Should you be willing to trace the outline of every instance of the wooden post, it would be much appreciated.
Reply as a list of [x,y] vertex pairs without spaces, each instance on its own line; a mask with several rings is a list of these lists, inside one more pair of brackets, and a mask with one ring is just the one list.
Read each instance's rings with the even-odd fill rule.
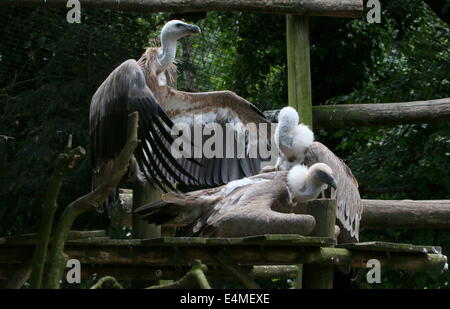
[[[160,200],[162,192],[159,188],[146,184],[136,183],[133,188],[133,210],[141,206],[156,200]],[[161,236],[161,227],[154,224],[148,224],[146,221],[142,220],[133,212],[133,222],[132,226],[133,234],[133,238],[137,239],[154,238]]]
[[[311,88],[310,65],[309,21],[309,16],[286,15],[286,31],[287,53],[288,89],[288,105],[294,108],[299,113],[300,121],[309,126],[312,130],[312,103]],[[301,289],[303,284],[302,275],[303,277],[303,265],[298,265],[298,274],[294,284],[296,288]]]
[[301,122],[312,128],[312,102],[311,87],[310,64],[309,22],[308,16],[301,16],[287,15],[286,20],[287,59],[288,83],[288,104],[297,110],[299,114]]
[[[309,236],[324,237],[328,237],[335,238],[336,201],[333,199],[321,199],[308,202],[306,211],[316,219],[316,225],[313,231]],[[333,289],[333,274],[334,270],[332,266],[325,266],[307,265],[307,264],[303,266],[303,278],[302,283],[304,289]]]

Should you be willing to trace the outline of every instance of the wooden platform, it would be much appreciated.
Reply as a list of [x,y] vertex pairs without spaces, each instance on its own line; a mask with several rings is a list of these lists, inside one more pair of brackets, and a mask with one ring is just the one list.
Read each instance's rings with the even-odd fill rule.
[[[139,279],[148,280],[177,278],[184,273],[195,260],[199,259],[209,267],[208,275],[226,278],[227,274],[221,268],[217,257],[224,256],[248,270],[251,275],[269,278],[275,273],[285,277],[294,277],[296,272],[295,266],[276,271],[278,265],[313,264],[317,265],[340,266],[348,265],[366,269],[368,259],[378,259],[383,267],[387,269],[428,271],[426,270],[442,270],[446,267],[447,259],[441,252],[441,247],[421,246],[382,242],[373,242],[350,244],[341,244],[336,247],[335,239],[318,237],[304,237],[297,235],[266,235],[238,238],[163,237],[154,239],[131,239],[119,240],[106,237],[104,231],[77,232],[73,231],[67,243],[65,252],[71,258],[79,259],[82,264],[82,276],[87,277],[95,273],[99,275],[112,275],[119,279]],[[29,261],[34,248],[35,235],[31,234],[0,239],[0,280],[8,279],[14,272]]]

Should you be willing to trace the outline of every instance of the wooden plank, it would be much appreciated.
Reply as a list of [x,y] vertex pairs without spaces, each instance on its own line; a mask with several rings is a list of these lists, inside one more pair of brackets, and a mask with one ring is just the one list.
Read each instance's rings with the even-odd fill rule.
[[[31,234],[26,234],[1,238],[0,239],[0,244],[35,244],[37,239],[37,233],[29,233]],[[106,234],[104,230],[84,231],[77,231],[69,231],[68,238],[69,240],[80,239],[84,239],[92,237],[105,237]]]
[[336,240],[332,237],[316,237],[304,236],[292,234],[280,234],[278,235],[264,235],[245,237],[244,240],[245,245],[282,246],[333,246],[336,244]]
[[[252,0],[145,0],[83,0],[80,5],[83,9],[88,8],[105,9],[151,13],[152,12],[176,12],[180,13],[193,12],[216,11],[236,11],[256,13],[283,14],[297,14],[317,16],[348,17],[359,17],[363,10],[363,0]],[[58,8],[66,8],[67,0],[0,0],[0,6],[20,6],[35,7]]]
[[95,238],[92,238],[80,240],[70,240],[66,242],[66,244],[71,245],[77,246],[98,247],[98,246],[105,247],[126,247],[137,246],[141,245],[141,240],[139,239],[112,239],[105,237],[99,237]]
[[287,15],[286,20],[287,61],[288,81],[288,105],[292,107],[298,111],[300,117],[300,121],[312,128],[313,123],[312,112],[311,75],[310,72],[310,53],[309,30],[309,18],[306,16],[296,16]]
[[[413,252],[408,252],[361,250],[351,250],[343,248],[313,247],[299,247],[271,246],[269,250],[260,246],[229,246],[222,249],[241,266],[253,266],[311,264],[319,266],[350,266],[358,268],[367,268],[367,259],[378,259],[384,269],[411,270],[419,271],[432,270],[442,270],[447,262],[446,256],[439,254],[429,254]],[[216,257],[220,249],[216,246],[171,247],[167,246],[129,246],[124,245],[108,246],[93,246],[73,244],[67,244],[65,252],[69,258],[78,259],[83,264],[120,265],[132,267],[137,266],[156,267],[183,266],[187,267],[199,259],[208,266],[219,266]],[[0,267],[9,267],[4,264],[20,264],[25,262],[32,252],[33,245],[20,246],[0,245]]]
[[[389,126],[405,124],[436,123],[446,122],[450,121],[450,98],[442,98],[444,99],[391,103],[348,104],[332,105],[325,105],[313,106],[312,110],[313,122],[314,128],[339,128],[381,126]],[[265,111],[266,116],[273,122],[277,121],[278,110]]]
[[[161,280],[176,280],[182,277],[191,269],[189,266],[177,267],[156,267],[125,265],[107,265],[83,264],[81,268],[81,277],[82,281],[90,279],[94,276],[98,278],[105,276],[112,276],[118,280],[136,280],[136,279],[148,281]],[[294,278],[298,270],[296,266],[287,265],[289,266],[266,266],[244,267],[248,272],[250,277],[261,280],[268,280],[276,278]],[[207,274],[208,279],[212,279],[229,280],[233,279],[231,275],[220,267],[209,267]],[[21,265],[17,264],[6,267],[0,266],[0,281],[9,279],[13,276],[21,271]]]
[[369,242],[352,243],[344,244],[340,244],[336,247],[352,250],[373,251],[392,252],[420,253],[435,253],[437,254],[442,252],[442,248],[438,246],[423,246],[401,243],[384,242],[374,241]]
[[236,246],[240,245],[251,246],[309,246],[307,247],[316,246],[332,246],[336,243],[334,238],[318,237],[305,237],[300,235],[288,234],[280,234],[276,235],[260,235],[247,237],[225,238],[213,238],[191,237],[166,237],[142,240],[141,244],[147,246],[228,246]]

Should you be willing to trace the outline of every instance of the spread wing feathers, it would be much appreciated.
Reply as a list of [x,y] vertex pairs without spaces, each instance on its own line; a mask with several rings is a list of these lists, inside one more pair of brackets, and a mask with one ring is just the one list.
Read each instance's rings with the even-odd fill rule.
[[187,193],[170,192],[162,196],[162,200],[153,202],[149,204],[141,206],[134,211],[141,218],[151,223],[160,225],[169,222],[184,224],[191,224],[200,218],[211,206],[215,202],[223,198],[222,187],[199,190]]
[[104,171],[111,168],[110,163],[122,149],[126,141],[128,114],[135,111],[139,112],[139,120],[138,137],[140,142],[134,153],[139,168],[146,176],[150,180],[166,191],[166,187],[173,188],[172,184],[164,175],[170,175],[175,179],[181,182],[180,176],[184,175],[188,180],[194,181],[188,172],[187,173],[171,154],[166,145],[173,142],[172,136],[166,132],[166,127],[172,127],[173,123],[163,110],[146,84],[144,74],[135,60],[130,59],[123,63],[113,71],[97,90],[92,99],[90,110],[90,133],[92,148],[92,162],[94,169],[94,185],[101,182],[100,176],[108,177],[108,171]]
[[[195,145],[204,149],[214,149],[213,156],[205,157],[204,152],[200,161],[201,166],[195,165],[183,158],[179,160],[180,165],[185,169],[202,185],[218,186],[240,178],[252,176],[260,172],[261,153],[258,148],[258,144],[270,146],[271,124],[257,107],[230,91],[223,91],[199,93],[191,93],[179,91],[168,87],[166,96],[164,100],[163,107],[175,124],[181,124],[188,127]],[[208,148],[203,147],[218,129],[223,133],[213,146]],[[202,139],[197,142],[194,137],[194,128],[201,128],[200,135],[206,128],[212,135],[202,134]],[[234,143],[233,149],[230,148],[230,142]],[[183,178],[184,182],[189,182],[188,178]],[[257,129],[261,123],[262,130]],[[218,124],[220,128],[214,126]]]
[[223,186],[211,189],[200,190],[184,194],[173,192],[163,195],[162,200],[141,207],[135,210],[140,217],[152,223],[160,224],[170,221],[190,225],[184,231],[187,236],[196,235],[222,237],[238,237],[263,234],[283,233],[306,234],[310,233],[315,223],[314,218],[310,216],[287,213],[286,205],[290,203],[290,196],[286,186],[286,178],[287,172],[273,172],[235,181]]
[[341,230],[339,237],[339,242],[354,242],[359,240],[359,229],[363,206],[358,189],[358,184],[349,167],[344,162],[325,146],[319,142],[315,142],[306,150],[305,159],[305,164],[309,166],[320,162],[328,164],[332,170],[337,183],[337,190],[331,192],[331,198],[335,198],[337,202],[337,220]]

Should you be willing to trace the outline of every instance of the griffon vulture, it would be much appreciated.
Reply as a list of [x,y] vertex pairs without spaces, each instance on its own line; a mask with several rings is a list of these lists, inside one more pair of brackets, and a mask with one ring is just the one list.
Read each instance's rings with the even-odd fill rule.
[[[260,160],[247,155],[255,133],[244,129],[249,124],[269,123],[262,113],[253,105],[231,92],[227,91],[204,93],[188,93],[179,91],[167,86],[167,77],[175,72],[174,62],[176,52],[177,40],[188,35],[200,33],[199,27],[175,19],[165,24],[161,32],[161,48],[148,48],[138,61],[131,59],[124,62],[112,72],[96,91],[92,99],[90,109],[90,134],[92,147],[93,183],[94,187],[109,175],[113,160],[125,144],[127,115],[133,111],[139,111],[139,126],[138,137],[141,141],[134,154],[134,174],[143,175],[166,191],[166,187],[173,188],[172,183],[189,185],[194,184],[218,185],[236,179],[257,174],[260,168]],[[203,124],[216,122],[223,126],[229,122],[237,125],[234,133],[243,135],[246,151],[243,158],[224,158],[216,157],[209,159],[201,156],[197,159],[187,158],[175,158],[169,149],[175,139],[169,132],[174,123]]]
[[259,174],[251,177],[233,181],[223,186],[186,193],[171,192],[163,195],[161,200],[138,208],[134,211],[143,219],[159,225],[168,222],[172,222],[187,226],[184,231],[187,236],[230,237],[240,237],[264,234],[295,234],[308,235],[314,227],[316,221],[312,216],[298,213],[295,209],[308,200],[316,198],[327,184],[335,188],[336,184],[332,171],[326,164],[318,163],[309,168],[303,165],[296,165],[291,170]]
[[[218,124],[224,133],[222,141],[223,156],[217,155],[208,158],[204,156],[197,159],[200,165],[191,162],[183,158],[178,161],[189,173],[192,177],[180,176],[185,183],[192,184],[192,179],[196,180],[199,184],[213,186],[221,185],[240,178],[252,176],[260,172],[261,153],[256,148],[266,144],[270,149],[270,134],[271,124],[256,106],[230,91],[223,91],[201,92],[197,93],[180,91],[168,86],[167,79],[172,78],[177,69],[174,64],[177,45],[177,39],[166,34],[171,23],[178,22],[172,21],[165,25],[161,33],[161,47],[148,47],[138,62],[145,74],[147,85],[152,91],[166,113],[175,124],[185,124],[193,131],[194,126],[199,126],[203,129],[210,124]],[[233,155],[225,155],[225,151],[229,144],[225,145],[225,132],[235,135]],[[200,142],[194,141],[194,145],[202,147],[209,135],[205,134]],[[237,149],[242,143],[244,150],[239,156]],[[253,130],[260,125],[266,126],[259,131]],[[164,61],[158,61],[162,54]]]
[[[332,170],[337,183],[337,189],[331,191],[330,197],[336,199],[337,205],[337,223],[340,229],[339,242],[354,242],[359,240],[359,227],[363,208],[358,189],[358,184],[349,167],[338,157],[324,145],[318,142],[314,142],[314,137],[312,131],[306,126],[299,123],[299,116],[296,110],[290,107],[284,107],[279,114],[278,125],[275,131],[274,139],[280,153],[274,170],[289,170],[292,165],[300,163],[310,166],[320,162],[328,165]],[[271,169],[267,167],[266,171]]]
[[[192,179],[191,175],[181,166],[173,156],[167,146],[173,142],[173,137],[169,134],[167,129],[172,127],[173,123],[147,85],[147,81],[142,66],[135,59],[129,59],[117,67],[100,86],[93,96],[90,107],[90,135],[92,148],[93,182],[94,187],[109,175],[113,160],[124,147],[126,135],[128,113],[135,111],[139,111],[139,123],[138,136],[140,143],[134,153],[135,161],[138,166],[138,170],[163,189],[165,189],[164,185],[172,188],[172,184],[167,175],[178,181],[182,182],[180,175]],[[199,27],[178,21],[170,21],[163,29],[165,35],[175,41],[182,37],[200,32]],[[157,64],[166,65],[172,57],[166,49],[157,56]]]

